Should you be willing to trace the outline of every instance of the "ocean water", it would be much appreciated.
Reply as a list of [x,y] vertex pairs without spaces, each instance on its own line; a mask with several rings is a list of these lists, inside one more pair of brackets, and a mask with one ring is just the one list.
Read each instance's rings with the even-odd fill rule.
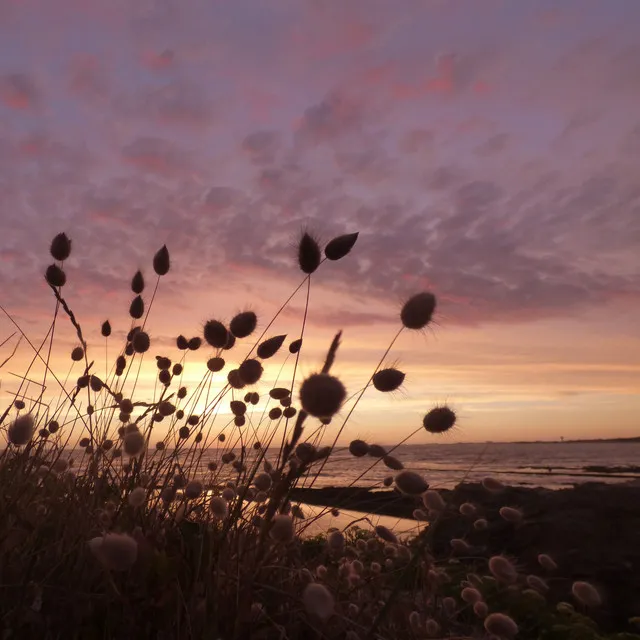
[[[400,460],[406,468],[422,473],[433,488],[452,488],[462,481],[479,481],[488,476],[495,476],[506,484],[556,489],[587,481],[606,482],[625,482],[640,478],[640,472],[612,473],[588,471],[587,467],[640,467],[640,443],[490,443],[477,444],[402,445],[391,454]],[[380,460],[370,457],[356,458],[350,455],[346,447],[336,447],[321,473],[313,483],[313,487],[342,486],[370,487],[380,485],[385,477],[393,473]],[[220,452],[212,449],[204,453],[202,460],[204,466],[211,460],[219,460]],[[277,451],[267,451],[267,460],[274,461]],[[304,486],[310,486],[310,479]]]

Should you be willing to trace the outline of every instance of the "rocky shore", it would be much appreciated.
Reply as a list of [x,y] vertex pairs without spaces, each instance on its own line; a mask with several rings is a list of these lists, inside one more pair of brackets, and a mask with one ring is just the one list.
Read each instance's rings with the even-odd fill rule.
[[[640,615],[640,486],[620,484],[585,483],[570,489],[554,490],[539,488],[507,487],[499,493],[490,493],[478,484],[463,484],[452,490],[442,490],[441,495],[451,506],[449,515],[443,518],[431,533],[433,550],[440,555],[450,553],[450,539],[457,537],[465,538],[477,551],[487,555],[502,553],[514,557],[523,572],[540,573],[536,559],[539,553],[549,553],[558,563],[557,577],[552,580],[550,597],[560,600],[570,600],[570,585],[573,580],[588,580],[599,588],[603,597],[603,606],[595,616],[604,628],[633,630],[628,618]],[[395,491],[372,491],[356,488],[297,489],[294,499],[311,504],[406,518],[410,518],[418,502]],[[472,502],[478,509],[478,517],[486,518],[490,524],[486,531],[477,531],[471,526],[472,521],[458,514],[457,507],[464,502]],[[516,507],[522,511],[524,518],[521,524],[507,523],[497,512],[503,506]]]

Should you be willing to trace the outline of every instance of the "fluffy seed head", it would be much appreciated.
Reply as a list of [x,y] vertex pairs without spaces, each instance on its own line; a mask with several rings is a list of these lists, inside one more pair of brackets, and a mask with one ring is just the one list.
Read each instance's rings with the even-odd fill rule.
[[554,571],[557,569],[557,565],[553,558],[547,554],[539,554],[537,557],[538,562],[541,566],[543,568],[547,571]]
[[230,323],[230,332],[237,338],[244,338],[249,336],[255,329],[257,325],[257,315],[252,311],[245,311],[234,316]]
[[170,268],[170,259],[168,250],[165,244],[155,255],[153,259],[153,267],[156,274],[160,276],[163,276],[167,274]]
[[393,483],[393,476],[386,476],[383,480],[383,485],[386,487],[390,487]]
[[405,378],[405,374],[397,369],[395,368],[387,368],[376,372],[373,377],[372,381],[374,386],[378,391],[385,392],[391,392],[397,390],[402,384]]
[[215,348],[222,348],[226,345],[228,338],[228,332],[223,323],[217,320],[208,320],[204,327],[204,338],[208,344]]
[[55,260],[62,261],[66,260],[69,256],[71,251],[71,241],[65,233],[59,233],[53,238],[50,248],[50,253]]
[[432,511],[438,512],[446,509],[446,504],[444,500],[439,492],[434,490],[426,491],[422,497],[423,503],[425,507]]
[[474,604],[478,602],[482,601],[482,594],[476,589],[472,587],[465,587],[461,592],[461,597],[463,601],[469,604]]
[[230,386],[236,389],[240,389],[244,388],[245,384],[240,375],[238,369],[234,369],[228,372],[227,378],[228,382],[229,382]]
[[271,408],[268,414],[268,415],[271,420],[275,420],[279,418],[282,414],[282,410],[278,407],[275,407]]
[[300,239],[298,246],[298,263],[301,270],[307,274],[312,274],[319,266],[321,259],[321,253],[318,243],[309,233],[305,232]]
[[345,545],[345,540],[344,535],[339,531],[335,530],[331,531],[327,537],[328,546],[332,549],[336,551],[340,551],[344,549]]
[[383,525],[377,525],[374,529],[375,534],[380,538],[386,542],[397,544],[398,541],[395,535],[390,529]]
[[410,495],[420,495],[428,490],[429,486],[422,476],[417,473],[407,470],[403,470],[395,476],[395,483],[397,488],[403,493]]
[[478,601],[473,605],[473,609],[476,616],[482,619],[486,618],[488,614],[488,605],[483,601]]
[[254,480],[254,484],[257,489],[261,491],[267,491],[271,487],[272,481],[271,476],[267,473],[260,473],[255,476]]
[[228,506],[227,502],[223,497],[217,496],[212,496],[210,503],[210,509],[214,517],[219,520],[222,520],[227,517],[228,513]]
[[436,305],[436,298],[432,293],[424,292],[413,296],[406,301],[402,308],[400,316],[402,324],[408,329],[417,330],[423,329],[431,321]]
[[323,373],[310,375],[302,384],[300,388],[300,401],[303,409],[309,414],[315,417],[327,417],[332,416],[338,412],[346,397],[346,390],[343,384],[336,377]]
[[308,614],[315,616],[324,621],[329,619],[333,615],[335,607],[335,602],[333,597],[326,587],[321,584],[312,582],[307,585],[303,591],[302,598],[305,609]]
[[359,233],[355,231],[355,233],[341,235],[332,239],[326,246],[324,252],[327,259],[334,261],[339,260],[348,254],[356,243]]
[[482,531],[486,530],[488,527],[488,522],[485,518],[481,518],[474,521],[473,525],[475,530]]
[[8,439],[14,446],[22,446],[27,444],[31,439],[35,431],[35,426],[33,417],[29,414],[25,414],[18,417],[9,427],[7,433]]
[[503,483],[496,479],[491,477],[485,477],[482,481],[482,486],[487,490],[493,493],[497,493],[503,490],[505,487]]
[[136,353],[145,353],[150,347],[150,339],[149,334],[141,330],[137,332],[132,341],[133,348]]
[[431,637],[436,636],[440,630],[440,626],[437,621],[430,617],[425,623],[425,630],[428,636]]
[[262,359],[267,359],[276,354],[281,347],[287,335],[278,335],[267,339],[260,344],[257,349],[257,355]]
[[572,594],[580,604],[589,607],[596,607],[601,605],[602,599],[597,589],[589,583],[585,581],[577,581],[572,584]]
[[129,311],[130,316],[135,319],[140,319],[144,314],[144,302],[141,296],[139,295],[132,300]]
[[492,613],[484,620],[484,626],[487,632],[499,637],[508,639],[514,637],[518,632],[518,627],[514,620],[506,614],[500,613]]
[[135,487],[131,492],[128,497],[128,501],[130,505],[136,508],[140,507],[145,503],[146,499],[146,489],[143,487]]
[[201,338],[196,336],[189,339],[187,344],[188,348],[188,349],[193,351],[197,350],[201,347],[202,343],[202,342]]
[[180,350],[187,350],[188,348],[188,342],[187,338],[183,335],[182,334],[177,337],[176,342],[177,348]]
[[144,450],[145,444],[145,439],[142,433],[136,430],[126,433],[123,439],[123,447],[128,456],[137,456]]
[[294,534],[294,528],[291,516],[284,514],[278,514],[273,519],[272,525],[268,535],[275,541],[285,543],[293,540]]
[[184,494],[186,498],[191,499],[196,499],[202,494],[204,490],[204,486],[202,482],[198,480],[190,480],[187,484],[184,490]]
[[368,454],[371,457],[380,458],[384,458],[387,454],[386,449],[380,445],[374,444],[370,444]]
[[545,593],[549,588],[545,580],[535,575],[528,575],[526,579],[528,585],[532,588],[541,593]]
[[453,428],[456,422],[456,416],[455,412],[446,406],[432,408],[424,417],[423,424],[426,431],[433,434],[439,434],[444,433]]
[[131,282],[131,288],[134,293],[138,295],[144,291],[145,284],[143,275],[139,269],[134,275]]
[[454,553],[462,555],[463,554],[468,554],[471,550],[470,546],[464,539],[458,538],[454,538],[450,540],[450,544]]
[[350,442],[349,446],[349,450],[350,454],[356,457],[361,457],[366,456],[369,451],[369,447],[367,443],[362,440],[357,439]]
[[467,517],[474,517],[477,511],[475,506],[472,503],[466,502],[461,504],[459,508],[459,512],[463,515]]
[[109,533],[104,536],[95,538],[89,541],[89,546],[93,554],[109,569],[115,571],[125,571],[131,568],[137,559],[138,551],[138,546],[136,540],[128,534]]
[[493,576],[499,581],[508,584],[512,584],[516,582],[517,578],[517,573],[515,568],[509,560],[503,556],[498,555],[490,558],[489,563],[489,569]]
[[504,506],[499,509],[499,513],[502,518],[506,521],[512,523],[517,524],[521,523],[523,519],[523,515],[521,511],[517,509],[512,507]]
[[383,462],[387,468],[398,471],[404,470],[404,465],[400,460],[393,456],[388,455],[383,458]]
[[263,370],[262,364],[257,359],[247,359],[241,363],[238,369],[239,376],[244,383],[248,385],[252,385],[258,382],[262,376]]
[[101,328],[101,335],[104,337],[108,337],[112,334],[112,329],[109,321],[107,320],[102,323]]
[[66,283],[66,276],[64,272],[58,265],[53,264],[46,268],[45,277],[48,283],[53,287],[63,287]]
[[[298,445],[295,450],[295,455],[304,463],[309,463],[316,459],[317,451],[316,447],[310,443],[304,442]],[[289,408],[285,409],[285,413]]]

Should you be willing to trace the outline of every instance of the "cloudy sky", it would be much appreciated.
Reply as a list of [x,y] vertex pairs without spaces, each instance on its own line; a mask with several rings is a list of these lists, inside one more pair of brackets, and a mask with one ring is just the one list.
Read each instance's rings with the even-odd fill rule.
[[[307,341],[298,376],[316,369],[336,329],[345,330],[335,370],[353,393],[363,386],[399,326],[399,306],[411,294],[428,288],[438,295],[437,325],[423,334],[403,334],[387,358],[407,372],[405,387],[390,399],[367,391],[346,433],[389,442],[419,426],[426,409],[448,401],[460,415],[460,429],[448,439],[466,441],[631,436],[640,430],[640,227],[640,45],[638,0],[346,0],[139,0],[0,0],[0,301],[35,344],[47,333],[54,302],[42,279],[52,235],[64,229],[75,242],[65,293],[97,348],[93,359],[105,366],[98,326],[108,316],[115,330],[109,353],[112,360],[128,327],[129,279],[140,267],[152,282],[151,257],[166,242],[172,257],[172,270],[161,282],[148,325],[154,340],[152,352],[177,357],[176,334],[197,335],[207,318],[227,319],[245,307],[257,311],[262,329],[303,278],[295,263],[295,242],[304,228],[326,241],[339,233],[361,232],[353,253],[340,262],[324,264],[312,278]],[[25,342],[0,373],[3,404],[32,355]],[[299,336],[304,288],[269,332]],[[64,327],[52,358],[65,377],[74,336]],[[209,352],[189,353],[187,380],[198,380]],[[153,366],[143,370],[141,388],[153,388]],[[14,331],[5,317],[0,320],[0,343]],[[0,348],[0,362],[12,351],[17,335]],[[229,358],[243,358],[245,342]],[[431,441],[425,432],[413,441]]]

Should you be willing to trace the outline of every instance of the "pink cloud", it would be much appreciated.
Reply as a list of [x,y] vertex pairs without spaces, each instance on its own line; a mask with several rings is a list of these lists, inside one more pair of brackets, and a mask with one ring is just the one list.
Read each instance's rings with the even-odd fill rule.
[[24,110],[36,107],[38,99],[38,92],[33,81],[28,75],[21,73],[14,73],[0,77],[0,98],[5,105],[16,110]]

